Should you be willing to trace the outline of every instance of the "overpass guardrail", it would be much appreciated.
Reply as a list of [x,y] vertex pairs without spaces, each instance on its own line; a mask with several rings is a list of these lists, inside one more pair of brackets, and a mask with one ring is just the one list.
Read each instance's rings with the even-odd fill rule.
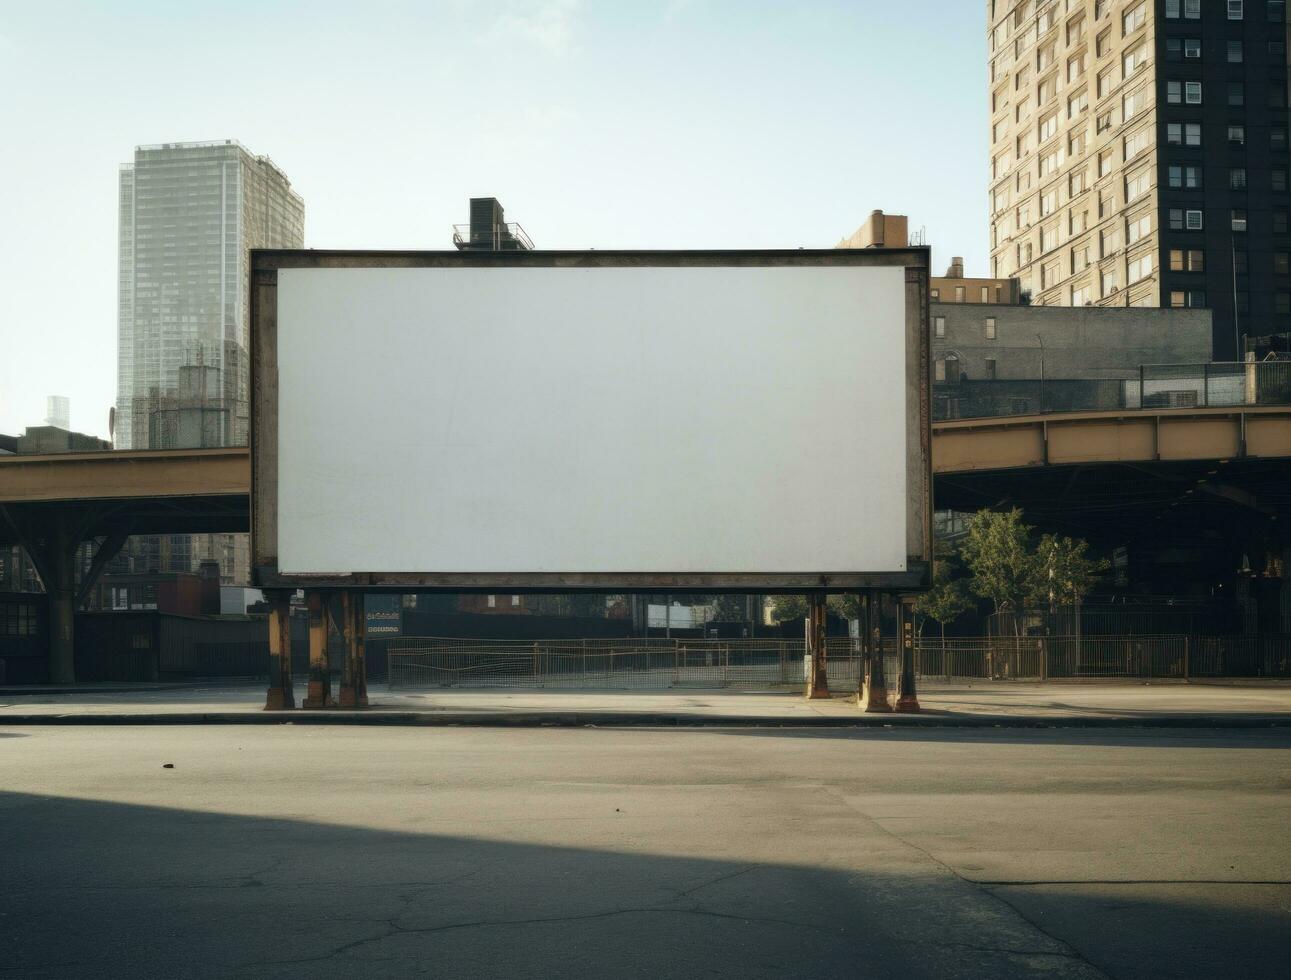
[[933,418],[937,421],[1067,412],[1291,405],[1291,359],[1261,361],[1142,365],[1137,373],[1119,378],[1083,379],[974,379],[963,377],[954,381],[933,383]]

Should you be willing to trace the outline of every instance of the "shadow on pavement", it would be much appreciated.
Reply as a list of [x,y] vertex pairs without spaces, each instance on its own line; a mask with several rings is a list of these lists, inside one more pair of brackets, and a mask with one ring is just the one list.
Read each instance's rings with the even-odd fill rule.
[[[622,851],[329,825],[323,813],[280,819],[9,793],[0,795],[1,936],[7,974],[26,978],[151,977],[510,977],[1074,977],[1285,976],[1286,887],[1248,885],[1238,901],[1225,901],[1224,885],[1202,894],[1137,889],[1126,903],[1117,886],[999,888],[972,884],[929,861],[921,874],[853,870],[862,860],[822,853],[785,854],[783,862],[741,862],[631,852],[640,832],[625,818]],[[794,863],[794,857],[818,860],[822,868]],[[434,787],[426,788],[426,810],[433,809]]]
[[1123,728],[1040,727],[1028,728],[908,727],[898,723],[888,727],[849,728],[799,727],[742,727],[732,726],[678,727],[669,731],[763,738],[828,739],[863,742],[882,741],[975,744],[1060,745],[1079,745],[1165,749],[1175,748],[1252,749],[1291,749],[1291,728],[1247,729],[1198,728],[1168,729],[1150,727],[1134,728],[1132,722]]

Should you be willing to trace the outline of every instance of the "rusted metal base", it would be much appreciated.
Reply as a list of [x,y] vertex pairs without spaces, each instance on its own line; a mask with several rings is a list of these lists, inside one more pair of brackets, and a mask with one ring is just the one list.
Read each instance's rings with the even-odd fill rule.
[[268,689],[265,710],[294,710],[296,706],[294,696],[290,689],[285,689],[278,687]]
[[825,699],[831,697],[828,686],[826,663],[826,641],[827,601],[825,593],[812,593],[809,597],[809,609],[805,624],[807,658],[805,664],[806,681],[805,692],[806,700]]
[[921,708],[916,696],[912,694],[907,695],[902,695],[898,697],[894,710],[899,713],[915,713],[920,712]]
[[869,685],[866,689],[860,705],[861,711],[865,713],[890,713],[892,708],[888,700],[888,693],[885,687],[880,687]]
[[309,709],[320,709],[336,707],[336,702],[331,697],[326,684],[312,679],[308,684],[306,697],[302,702],[302,708]]

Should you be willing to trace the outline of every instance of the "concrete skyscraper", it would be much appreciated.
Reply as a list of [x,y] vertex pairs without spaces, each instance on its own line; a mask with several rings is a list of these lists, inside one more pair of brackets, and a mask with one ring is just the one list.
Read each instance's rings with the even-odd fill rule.
[[1291,330],[1291,231],[1286,4],[1280,0],[987,0],[991,139],[991,276],[1018,276],[1033,305],[1206,307],[1213,310],[1214,354],[1223,359],[1240,355],[1243,337],[1276,334]]
[[[304,204],[284,173],[267,157],[254,155],[234,140],[137,146],[133,161],[121,167],[119,181],[119,221],[118,388],[115,433],[116,448],[179,448],[244,444],[247,438],[249,255],[250,248],[303,248]],[[141,565],[164,571],[191,571],[201,557],[218,559],[225,581],[240,578],[246,550],[208,535],[205,543],[183,536],[143,545]]]

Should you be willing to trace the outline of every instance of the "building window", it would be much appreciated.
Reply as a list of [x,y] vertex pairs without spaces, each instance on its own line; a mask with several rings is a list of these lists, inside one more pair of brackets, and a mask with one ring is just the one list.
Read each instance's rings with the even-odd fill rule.
[[1184,58],[1193,60],[1201,58],[1201,40],[1197,38],[1187,38],[1183,40],[1183,50]]
[[1276,152],[1281,152],[1287,150],[1287,130],[1285,126],[1271,126],[1269,131],[1270,139],[1270,148]]
[[1170,306],[1176,308],[1200,308],[1205,307],[1205,292],[1198,290],[1175,290],[1170,292]]
[[1286,54],[1286,45],[1284,40],[1272,40],[1267,43],[1268,52],[1270,59],[1276,62],[1285,60]]
[[1171,188],[1188,189],[1196,189],[1202,187],[1202,172],[1200,167],[1194,166],[1187,166],[1171,165],[1168,169],[1168,183]]
[[937,358],[934,363],[934,380],[940,382],[945,382],[947,377],[946,366],[946,360],[943,358]]
[[938,316],[934,318],[934,334],[937,339],[944,339],[946,335],[946,321],[944,316]]
[[1147,14],[1147,4],[1145,0],[1132,9],[1124,13],[1122,18],[1123,36],[1131,33],[1145,23]]
[[1143,238],[1147,237],[1151,231],[1151,214],[1145,214],[1127,221],[1127,230],[1126,241],[1127,245],[1132,245]]
[[1285,0],[1268,0],[1267,5],[1267,19],[1271,22],[1280,23],[1285,20]]
[[1186,230],[1203,230],[1203,211],[1198,209],[1189,209],[1185,211],[1185,226]]
[[1090,288],[1087,284],[1079,287],[1073,286],[1071,290],[1071,306],[1078,307],[1089,305],[1091,301],[1090,292]]
[[1229,82],[1227,88],[1227,104],[1232,107],[1239,107],[1244,105],[1244,84],[1240,82]]
[[931,297],[932,301],[939,301],[939,289],[934,287],[931,291]]
[[1202,87],[1201,82],[1188,81],[1184,83],[1184,101],[1188,104],[1202,104]]
[[1131,260],[1128,265],[1127,284],[1135,283],[1152,274],[1153,268],[1153,255],[1149,252]]
[[1245,168],[1230,168],[1230,189],[1245,189],[1247,183],[1246,178],[1246,172]]
[[955,286],[955,303],[963,303],[965,300],[965,287],[961,286]]
[[1289,224],[1288,211],[1284,209],[1275,209],[1272,213],[1273,233],[1284,234],[1288,232]]
[[1242,20],[1244,15],[1244,0],[1227,0],[1227,20]]
[[1287,171],[1283,169],[1275,169],[1271,171],[1271,183],[1273,191],[1287,191]]
[[1204,251],[1197,249],[1189,250],[1173,249],[1169,251],[1170,271],[1175,272],[1204,272]]
[[995,358],[985,358],[985,375],[988,380],[995,380],[996,376],[996,369],[997,363]]
[[1135,200],[1150,190],[1150,172],[1145,170],[1126,180],[1125,200],[1127,204]]
[[495,608],[497,603],[496,602],[496,595],[492,594],[487,594],[487,608]]
[[1231,230],[1234,232],[1245,232],[1247,229],[1247,213],[1245,209],[1233,209],[1231,212]]
[[1244,59],[1243,41],[1239,40],[1229,40],[1227,43],[1227,61],[1230,63],[1242,63]]
[[1167,102],[1170,104],[1180,104],[1182,101],[1182,82],[1171,80],[1167,82]]
[[[987,317],[985,320],[985,340],[996,340],[996,317]],[[1279,253],[1285,255],[1286,253]]]
[[1275,295],[1275,313],[1279,315],[1284,315],[1291,314],[1291,292],[1279,291]]
[[1244,125],[1228,125],[1228,141],[1231,146],[1243,146],[1245,143],[1245,130]]
[[1201,146],[1201,141],[1202,128],[1200,123],[1167,123],[1167,144],[1174,145]]
[[980,302],[984,304],[990,302],[990,291],[988,286],[982,286],[980,289]]
[[1273,270],[1275,274],[1282,275],[1291,274],[1291,255],[1287,252],[1281,251],[1273,252]]
[[521,595],[511,595],[511,607],[519,607],[521,604]]

